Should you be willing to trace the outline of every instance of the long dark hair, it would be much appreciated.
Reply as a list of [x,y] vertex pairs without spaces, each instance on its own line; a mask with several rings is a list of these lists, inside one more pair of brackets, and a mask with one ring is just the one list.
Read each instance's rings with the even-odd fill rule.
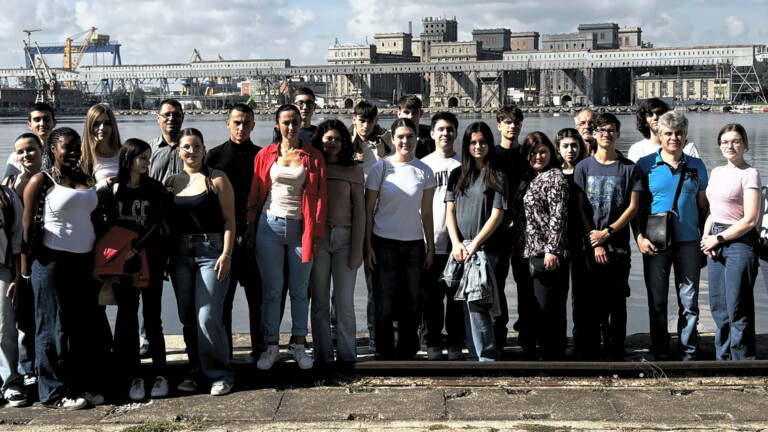
[[585,143],[579,132],[574,128],[565,128],[558,131],[555,139],[554,146],[556,150],[556,156],[561,165],[565,162],[564,161],[560,153],[560,141],[566,138],[571,138],[576,141],[579,149],[579,153],[573,164],[575,166],[580,161],[586,158],[589,154]]
[[557,152],[554,146],[548,137],[542,132],[536,131],[528,134],[525,138],[522,144],[522,153],[530,168],[525,175],[528,177],[535,176],[534,170],[530,165],[530,157],[533,150],[537,145],[543,145],[547,147],[551,154],[549,164],[541,170],[542,172],[548,170],[553,167],[557,167]]
[[342,141],[341,150],[338,156],[338,164],[344,166],[349,166],[355,163],[353,156],[354,150],[350,134],[346,126],[339,120],[333,119],[322,122],[317,128],[312,137],[312,145],[322,153],[323,157],[327,159],[327,155],[323,145],[322,138],[329,131],[334,130],[338,132]]
[[[180,131],[178,139],[180,144],[182,138],[188,136],[193,136],[199,138],[204,148],[204,141],[203,134],[198,129],[194,128],[185,128]],[[213,188],[211,178],[210,180],[211,171],[205,163],[204,158],[201,165],[200,172],[205,176],[206,186],[206,192],[210,192]]]
[[295,112],[301,119],[301,114],[299,110],[295,105],[291,104],[284,104],[279,107],[275,114],[275,125],[274,132],[275,142],[279,143],[282,142],[282,136],[280,132],[279,125],[279,120],[281,113],[289,110]]
[[[119,165],[117,177],[118,184],[127,184],[130,180],[130,174],[134,159],[151,148],[149,144],[141,139],[131,138],[124,142],[120,149],[119,156]],[[148,173],[144,173],[141,177],[142,182],[148,175]]]
[[497,162],[497,155],[495,149],[494,137],[488,125],[483,122],[476,122],[469,125],[465,131],[462,142],[462,155],[461,172],[454,191],[459,193],[466,194],[466,191],[479,175],[481,171],[476,168],[474,158],[471,154],[470,149],[472,134],[477,133],[481,133],[486,141],[488,146],[488,151],[485,157],[486,166],[484,176],[484,181],[487,186],[499,192],[503,192],[503,186],[500,180],[500,172]]

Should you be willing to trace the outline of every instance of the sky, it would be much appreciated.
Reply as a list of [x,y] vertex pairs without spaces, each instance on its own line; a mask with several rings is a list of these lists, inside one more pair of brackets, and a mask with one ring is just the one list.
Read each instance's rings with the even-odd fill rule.
[[[373,43],[374,33],[407,32],[409,20],[413,23],[414,37],[421,33],[423,17],[447,17],[458,21],[459,40],[471,40],[471,30],[478,28],[507,28],[514,32],[537,31],[541,34],[575,32],[579,24],[613,22],[622,27],[642,27],[642,39],[657,47],[744,44],[768,44],[768,0],[635,0],[631,1],[601,0],[578,2],[571,0],[509,0],[505,1],[467,0],[420,0],[409,5],[404,0],[340,0],[322,1],[300,0],[184,0],[146,1],[0,0],[0,68],[14,68],[24,64],[23,41],[27,39],[23,29],[43,29],[32,35],[32,40],[42,43],[55,43],[94,27],[121,43],[122,64],[187,63],[196,48],[204,60],[214,60],[220,55],[225,59],[290,59],[293,65],[311,65],[326,64],[327,49],[337,41],[342,44]],[[87,54],[81,64],[111,63],[111,57]],[[50,66],[61,67],[62,58],[46,58]]]

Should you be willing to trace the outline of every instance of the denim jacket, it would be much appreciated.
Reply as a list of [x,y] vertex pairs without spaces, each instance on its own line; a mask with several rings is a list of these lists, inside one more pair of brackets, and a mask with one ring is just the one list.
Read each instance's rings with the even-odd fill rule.
[[[497,284],[492,268],[485,253],[481,248],[474,253],[466,263],[457,262],[453,257],[450,258],[439,281],[443,281],[450,287],[459,286],[453,300],[471,302],[476,302],[490,305],[490,313],[493,318],[501,315]],[[469,240],[463,243],[468,244]]]

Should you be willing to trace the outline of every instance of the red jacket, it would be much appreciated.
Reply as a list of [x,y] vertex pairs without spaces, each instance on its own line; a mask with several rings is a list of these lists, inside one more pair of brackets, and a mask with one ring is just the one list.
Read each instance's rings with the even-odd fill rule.
[[[309,262],[312,257],[312,242],[315,237],[322,238],[325,234],[325,228],[327,209],[327,201],[325,163],[322,154],[316,149],[302,141],[302,145],[300,149],[300,157],[306,176],[302,198],[303,231],[302,238],[302,262]],[[254,175],[248,199],[247,216],[248,222],[255,223],[261,214],[264,203],[271,186],[270,169],[278,158],[279,143],[275,143],[259,151],[254,161]]]

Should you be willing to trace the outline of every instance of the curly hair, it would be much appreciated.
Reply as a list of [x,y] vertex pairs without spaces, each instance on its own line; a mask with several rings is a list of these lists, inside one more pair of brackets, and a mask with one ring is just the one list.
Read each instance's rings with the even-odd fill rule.
[[347,127],[339,120],[334,119],[327,120],[319,124],[311,139],[312,146],[319,150],[325,159],[327,159],[327,154],[323,145],[322,139],[325,134],[330,131],[336,131],[341,137],[341,150],[338,156],[338,164],[345,166],[350,166],[354,164],[354,149],[350,134]]

